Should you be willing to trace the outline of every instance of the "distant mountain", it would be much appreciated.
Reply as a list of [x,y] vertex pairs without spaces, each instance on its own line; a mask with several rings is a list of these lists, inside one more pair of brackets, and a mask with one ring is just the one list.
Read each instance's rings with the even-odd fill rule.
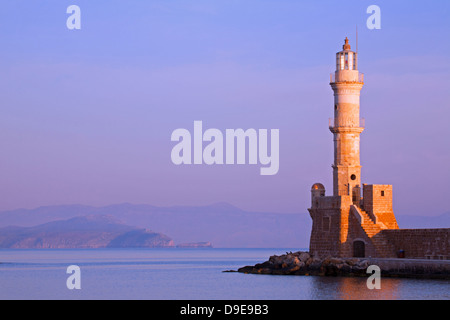
[[[124,203],[100,207],[77,205],[53,206],[42,207],[30,210],[24,209],[0,212],[0,228],[13,225],[26,227],[84,216],[108,216],[117,220],[128,226],[136,226],[141,229],[150,229],[170,236],[176,244],[200,243],[208,240],[216,247],[255,247],[294,248],[308,248],[312,222],[308,213],[290,214],[245,211],[226,203],[221,203],[205,206],[182,206],[162,207]],[[403,215],[396,215],[400,228],[448,228],[450,224],[450,212],[439,216],[424,217]],[[143,234],[143,238],[149,237],[145,241],[151,242],[150,236]],[[135,233],[129,235],[140,239]],[[4,230],[0,230],[0,235],[3,235]],[[123,246],[125,240],[121,240]]]
[[299,214],[287,214],[260,212],[248,212],[226,203],[221,203],[205,206],[182,206],[162,207],[124,203],[101,207],[84,206],[80,205],[50,206],[33,209],[23,209],[0,212],[0,227],[12,225],[23,226],[32,226],[58,220],[65,220],[80,216],[93,215],[107,215],[119,220],[126,224],[154,230],[171,236],[174,242],[179,244],[194,243],[209,241],[216,247],[245,247],[304,248],[308,247],[311,228],[311,219],[307,213]]
[[165,235],[159,233],[155,233],[149,230],[145,229],[135,229],[137,230],[132,230],[118,236],[111,240],[107,246],[113,248],[120,248],[143,247],[173,247],[174,243],[172,239]]
[[91,248],[114,247],[161,247],[174,246],[173,240],[163,234],[155,233],[145,229],[140,229],[120,223],[115,219],[109,216],[101,215],[90,215],[70,219],[51,222],[32,227],[5,227],[0,229],[0,248]]
[[66,220],[75,217],[90,215],[95,213],[95,207],[79,205],[60,205],[58,206],[45,206],[32,209],[19,209],[0,212],[0,227],[3,227],[13,225],[27,227],[34,226],[57,220]]

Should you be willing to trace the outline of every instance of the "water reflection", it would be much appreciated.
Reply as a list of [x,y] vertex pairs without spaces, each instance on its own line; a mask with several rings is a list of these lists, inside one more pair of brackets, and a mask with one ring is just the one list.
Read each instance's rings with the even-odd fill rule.
[[314,281],[311,281],[310,294],[310,299],[321,299],[344,300],[393,300],[401,298],[398,293],[401,288],[402,281],[401,279],[387,278],[381,280],[381,289],[368,289],[366,284],[367,278],[353,277],[314,277]]

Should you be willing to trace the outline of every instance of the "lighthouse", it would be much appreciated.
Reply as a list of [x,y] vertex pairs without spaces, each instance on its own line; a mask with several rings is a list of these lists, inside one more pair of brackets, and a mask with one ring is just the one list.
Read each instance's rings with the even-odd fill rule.
[[308,210],[313,221],[310,242],[310,253],[317,257],[333,256],[338,257],[390,257],[395,256],[395,246],[388,243],[386,231],[399,229],[392,208],[392,185],[362,184],[360,156],[360,136],[364,129],[364,122],[360,115],[360,95],[364,82],[364,76],[358,71],[358,52],[352,51],[347,37],[341,51],[336,53],[336,71],[330,75],[330,85],[334,94],[334,117],[329,120],[329,129],[333,135],[334,147],[334,161],[332,165],[333,175],[333,196],[326,196],[325,188],[322,183],[314,183],[311,189],[311,206]]
[[364,129],[364,124],[360,117],[360,92],[364,84],[363,79],[363,74],[359,73],[358,68],[358,59],[357,52],[352,51],[347,37],[341,51],[336,53],[336,71],[330,75],[330,84],[334,94],[334,117],[329,120],[329,127],[334,136],[334,162],[332,166],[333,170],[333,196],[351,195],[354,203],[359,205],[361,190],[360,140],[360,135]]

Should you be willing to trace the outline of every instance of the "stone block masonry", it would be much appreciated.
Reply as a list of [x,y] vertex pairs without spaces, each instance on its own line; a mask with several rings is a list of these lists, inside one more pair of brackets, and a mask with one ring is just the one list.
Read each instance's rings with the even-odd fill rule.
[[440,228],[438,229],[398,229],[394,230],[388,229],[380,231],[394,248],[395,252],[399,252],[402,250],[405,258],[431,259],[444,260],[450,260],[450,228]]

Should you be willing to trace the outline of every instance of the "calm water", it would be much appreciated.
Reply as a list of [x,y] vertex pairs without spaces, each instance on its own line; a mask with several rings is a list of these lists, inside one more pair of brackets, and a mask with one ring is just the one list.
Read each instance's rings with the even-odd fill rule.
[[[0,299],[173,299],[206,300],[223,299],[227,300],[306,299],[450,299],[450,281],[435,280],[393,279],[381,278],[381,290],[367,290],[365,278],[336,278],[328,277],[256,275],[236,273],[223,273],[222,271],[266,261],[270,255],[283,253],[298,249],[171,249],[93,249],[35,250],[0,250]],[[74,264],[81,268],[81,290],[68,290],[65,282],[69,276],[66,272],[67,266]]]

